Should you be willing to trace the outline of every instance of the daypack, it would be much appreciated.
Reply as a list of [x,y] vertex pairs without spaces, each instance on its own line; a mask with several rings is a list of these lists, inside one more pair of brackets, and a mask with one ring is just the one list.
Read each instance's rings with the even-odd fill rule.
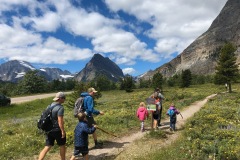
[[171,109],[168,109],[167,114],[171,117],[175,116],[176,115],[175,110]]
[[52,111],[54,107],[58,105],[59,104],[56,104],[52,106],[50,105],[43,111],[40,117],[40,119],[38,119],[37,125],[38,129],[39,129],[45,132],[48,132],[52,130],[54,125],[52,121]]
[[85,110],[83,106],[84,104],[84,97],[79,97],[76,101],[74,107],[74,117],[77,117],[78,113],[83,112],[85,112]]

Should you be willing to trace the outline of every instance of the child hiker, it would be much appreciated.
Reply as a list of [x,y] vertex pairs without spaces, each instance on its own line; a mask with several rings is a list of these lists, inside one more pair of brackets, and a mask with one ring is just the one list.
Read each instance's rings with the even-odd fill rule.
[[89,159],[88,155],[89,151],[88,146],[88,134],[93,134],[97,127],[96,125],[91,126],[93,127],[88,127],[87,121],[86,118],[86,114],[84,113],[78,113],[77,117],[79,120],[79,121],[74,131],[74,151],[72,156],[70,160],[74,160],[79,157],[81,153],[83,157],[85,160],[87,160]]
[[148,112],[146,108],[146,106],[144,102],[141,102],[137,111],[137,116],[140,121],[141,121],[141,130],[143,133],[144,129],[144,122],[145,120],[148,116]]
[[174,103],[173,102],[167,112],[167,116],[168,114],[170,118],[170,131],[175,131],[176,130],[176,126],[177,116],[176,115],[180,113],[175,107]]

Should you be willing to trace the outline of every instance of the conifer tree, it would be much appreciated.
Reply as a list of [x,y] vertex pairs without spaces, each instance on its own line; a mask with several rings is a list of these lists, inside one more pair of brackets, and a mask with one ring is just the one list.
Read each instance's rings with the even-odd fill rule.
[[152,86],[155,90],[155,88],[159,88],[162,89],[163,81],[163,75],[160,73],[158,72],[153,75],[152,84]]
[[232,46],[234,45],[230,43],[226,43],[221,50],[219,59],[217,63],[216,69],[216,73],[214,79],[214,83],[217,84],[222,84],[227,83],[229,92],[232,92],[231,84],[239,77],[239,73],[238,66],[236,63],[237,58],[234,52],[236,51],[236,47]]
[[182,71],[181,79],[181,83],[180,87],[184,88],[185,87],[189,87],[191,84],[192,77],[191,72],[188,68],[187,70]]

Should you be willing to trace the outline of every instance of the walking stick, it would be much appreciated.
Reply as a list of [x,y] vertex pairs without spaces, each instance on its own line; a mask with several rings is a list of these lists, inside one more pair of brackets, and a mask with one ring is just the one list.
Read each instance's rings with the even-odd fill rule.
[[102,132],[106,133],[115,137],[119,137],[101,128],[97,127],[97,129],[101,130]]
[[183,117],[181,113],[178,113],[181,115],[181,116],[183,120]]

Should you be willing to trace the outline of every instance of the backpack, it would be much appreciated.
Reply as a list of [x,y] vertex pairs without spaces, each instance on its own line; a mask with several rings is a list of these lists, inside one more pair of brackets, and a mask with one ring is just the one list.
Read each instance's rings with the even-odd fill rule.
[[175,110],[171,109],[168,109],[167,113],[170,117],[174,117],[176,115]]
[[77,117],[78,113],[83,112],[85,112],[85,110],[83,106],[84,104],[84,97],[79,97],[76,101],[74,107],[74,117],[78,118]]
[[52,111],[54,107],[58,105],[59,104],[56,104],[52,106],[50,105],[43,111],[40,117],[40,119],[38,119],[37,125],[38,129],[39,129],[45,132],[50,132],[53,128],[54,124],[53,126],[52,117]]

